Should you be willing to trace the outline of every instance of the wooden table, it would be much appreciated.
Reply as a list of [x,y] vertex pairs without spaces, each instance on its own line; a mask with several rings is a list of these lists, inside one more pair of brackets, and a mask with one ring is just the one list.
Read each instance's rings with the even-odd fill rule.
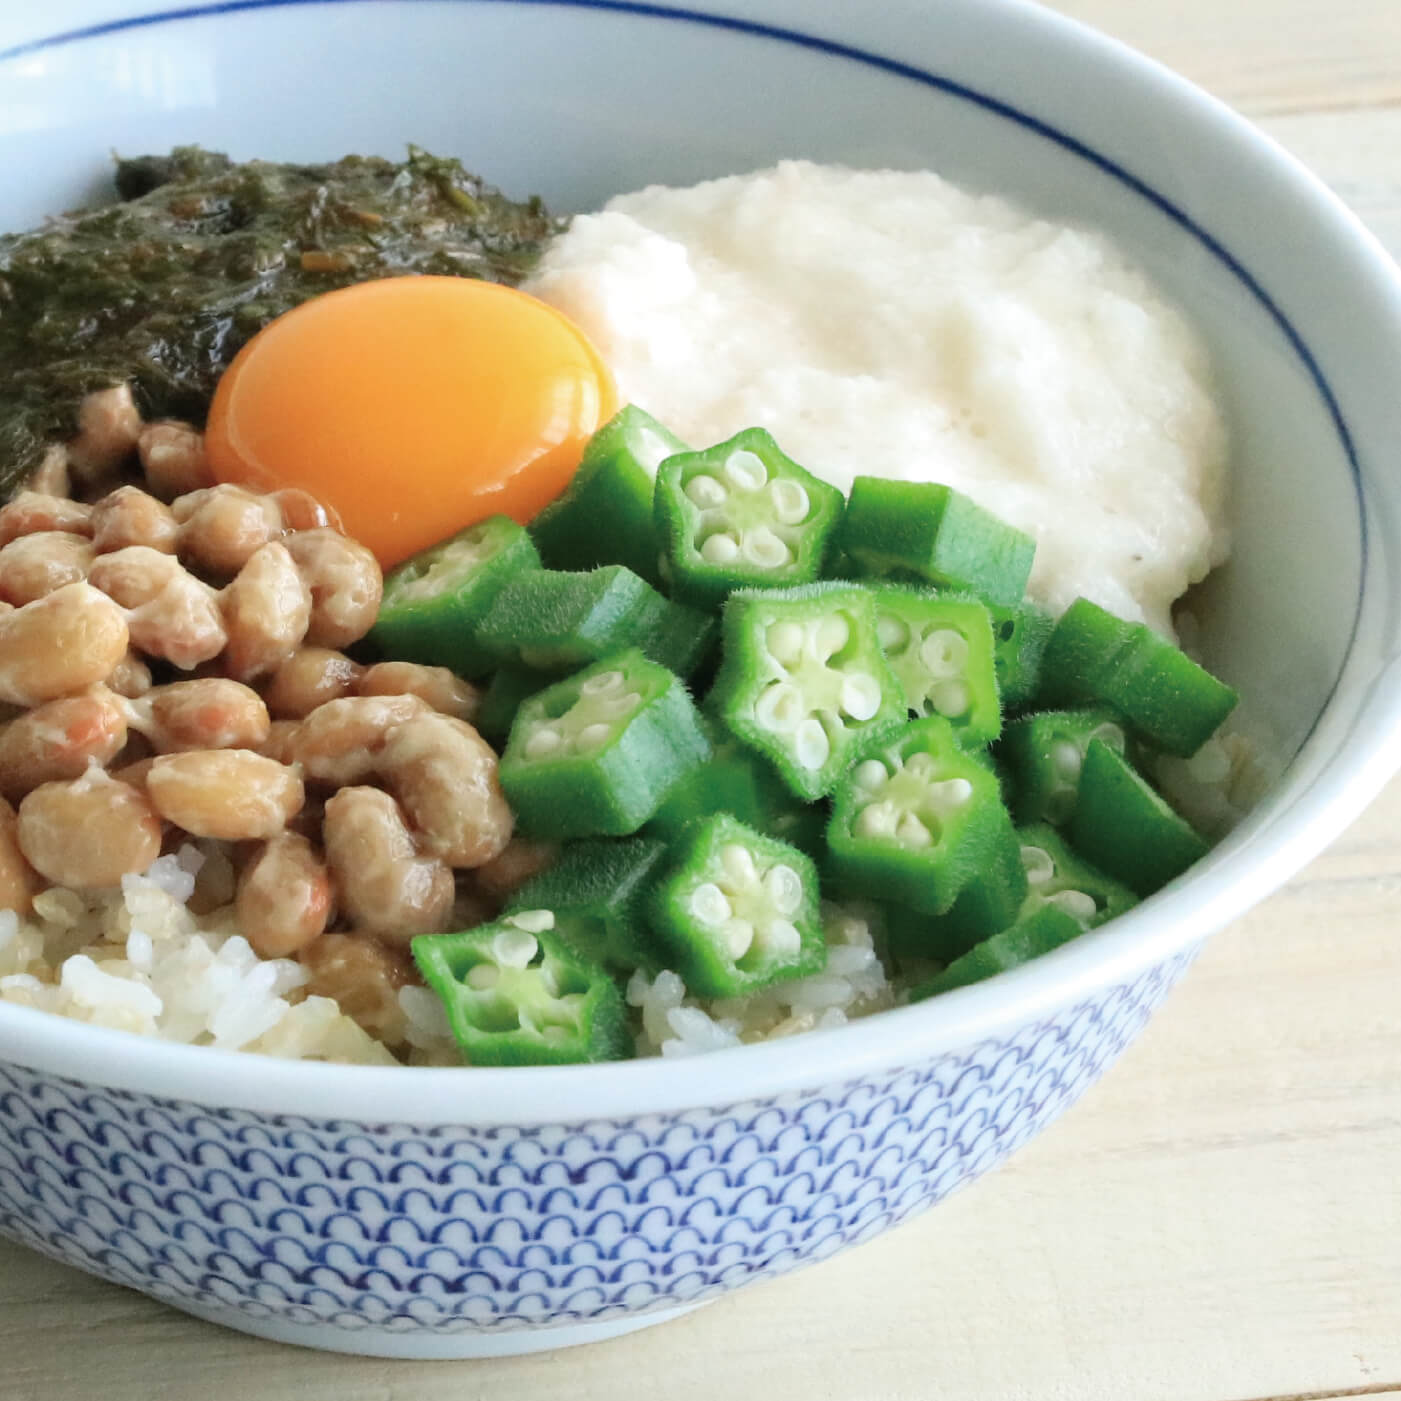
[[[1330,852],[1252,916],[1218,937],[1121,1065],[1073,1111],[1001,1170],[912,1224],[827,1265],[751,1289],[660,1329],[584,1350],[473,1364],[403,1364],[318,1355],[225,1333],[0,1242],[0,1396],[7,1401],[157,1401],[242,1394],[263,1401],[468,1401],[482,1398],[663,1396],[666,1400],[954,1397],[958,1401],[1310,1401],[1357,1396],[1401,1398],[1401,867],[1401,781]],[[1147,51],[1242,109],[1329,181],[1394,250],[1401,253],[1401,0],[1061,0],[1059,7]]]

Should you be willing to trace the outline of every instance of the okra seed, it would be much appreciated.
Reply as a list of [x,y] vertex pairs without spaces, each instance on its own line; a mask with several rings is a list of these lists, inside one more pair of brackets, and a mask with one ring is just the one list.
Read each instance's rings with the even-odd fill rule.
[[729,456],[724,465],[724,475],[735,488],[751,492],[760,489],[768,479],[767,469],[761,459],[755,454],[747,450],[739,450]]
[[840,706],[843,711],[857,721],[870,720],[879,710],[882,697],[881,689],[878,681],[867,673],[855,672],[847,675],[843,680],[840,695]]
[[801,692],[793,685],[780,682],[767,687],[755,702],[755,719],[758,724],[769,730],[784,733],[796,730],[806,712],[807,708]]
[[956,677],[963,673],[968,659],[968,644],[961,634],[952,629],[938,629],[931,632],[923,641],[920,648],[920,658],[932,678]]
[[877,619],[876,633],[879,646],[887,655],[897,655],[903,651],[910,641],[910,630],[901,620],[891,614],[880,614]]
[[515,912],[505,917],[503,921],[517,929],[533,934],[551,930],[555,927],[556,920],[553,912],[545,909],[535,909]]
[[911,774],[920,779],[931,779],[935,771],[935,764],[932,756],[925,751],[918,751],[910,756],[905,762],[904,767]]
[[845,647],[850,639],[850,626],[839,614],[822,619],[812,626],[809,636],[811,651],[818,661],[824,661]]
[[894,835],[898,820],[898,815],[893,805],[887,800],[866,805],[857,816],[854,826],[854,834],[862,838],[875,839],[888,838]]
[[503,929],[494,936],[491,947],[493,957],[498,966],[519,970],[524,970],[538,953],[539,944],[535,936],[526,930],[508,928]]
[[1025,845],[1020,848],[1021,862],[1029,885],[1039,885],[1044,884],[1054,877],[1055,870],[1054,863],[1049,853],[1040,847]]
[[494,988],[499,981],[500,975],[498,968],[490,963],[480,963],[473,966],[468,972],[466,979],[467,985],[474,990],[485,991]]
[[902,845],[913,848],[921,848],[931,846],[933,839],[930,830],[920,819],[912,814],[906,813],[899,820],[895,834]]
[[789,563],[792,557],[789,547],[767,526],[758,526],[744,533],[741,540],[741,553],[747,562],[764,569],[778,569]]
[[810,508],[810,499],[804,487],[798,482],[786,479],[780,479],[769,483],[768,494],[775,517],[781,524],[799,525],[806,517]]
[[726,948],[732,958],[738,959],[748,952],[754,941],[754,927],[751,922],[741,919],[731,919],[725,924],[724,935]]
[[695,888],[690,897],[690,909],[693,916],[703,924],[720,925],[731,919],[733,911],[728,898],[718,885],[713,882],[705,882]]
[[759,881],[757,869],[751,851],[740,843],[728,843],[719,851],[720,861],[728,877],[741,889],[757,885]]
[[767,952],[776,956],[790,956],[797,953],[801,947],[801,936],[795,925],[787,920],[779,919],[771,922],[765,931],[762,941]]
[[1054,774],[1072,784],[1078,780],[1083,760],[1080,750],[1072,741],[1062,740],[1054,743],[1050,748],[1049,755],[1051,767]]
[[728,564],[738,558],[740,553],[740,544],[732,534],[722,532],[708,536],[700,547],[700,555],[706,562],[714,564]]
[[804,635],[802,625],[792,622],[779,622],[769,625],[766,634],[766,642],[770,653],[779,664],[785,666],[794,666],[801,658]]
[[580,687],[580,694],[592,696],[607,694],[620,688],[625,680],[623,673],[617,670],[610,670],[595,675],[583,681]]
[[609,719],[616,719],[631,712],[641,702],[641,694],[637,692],[628,692],[620,696],[609,696],[597,706],[596,713],[600,713]]
[[930,693],[931,702],[938,713],[949,718],[954,718],[964,715],[970,707],[972,699],[970,689],[963,681],[951,679],[939,682]]
[[579,734],[576,741],[578,749],[582,752],[587,752],[598,748],[607,742],[613,733],[613,727],[607,723],[599,722],[586,726]]
[[531,735],[525,745],[525,756],[530,759],[542,758],[555,753],[561,748],[563,740],[559,731],[550,726],[542,726]]
[[854,779],[858,787],[874,791],[888,780],[889,773],[884,764],[875,759],[868,759],[860,764],[855,770]]
[[1075,890],[1063,890],[1049,897],[1047,903],[1053,905],[1074,918],[1083,922],[1094,918],[1099,911],[1093,897],[1084,892]]
[[935,810],[946,813],[954,811],[966,805],[973,793],[972,784],[965,778],[955,778],[930,784],[928,791],[930,801]]
[[703,510],[719,507],[728,499],[729,493],[725,486],[715,477],[705,474],[701,474],[691,479],[684,488],[685,494],[692,503]]
[[831,752],[831,744],[826,732],[820,721],[814,715],[799,724],[794,736],[794,751],[796,759],[802,767],[809,769],[819,769],[827,762]]
[[780,863],[771,868],[764,877],[764,888],[774,909],[781,915],[788,916],[796,913],[802,904],[803,892],[801,877],[792,867]]

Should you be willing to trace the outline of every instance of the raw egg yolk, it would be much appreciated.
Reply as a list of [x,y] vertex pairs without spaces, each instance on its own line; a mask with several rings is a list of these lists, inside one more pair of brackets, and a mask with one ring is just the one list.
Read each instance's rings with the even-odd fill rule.
[[611,375],[581,330],[555,309],[517,290],[481,281],[453,277],[407,276],[358,284],[314,298],[271,322],[243,348],[218,383],[205,439],[214,476],[261,490],[299,486],[339,513],[348,534],[366,544],[386,568],[487,516],[504,513],[523,523],[561,492],[576,468],[586,442],[617,408]]

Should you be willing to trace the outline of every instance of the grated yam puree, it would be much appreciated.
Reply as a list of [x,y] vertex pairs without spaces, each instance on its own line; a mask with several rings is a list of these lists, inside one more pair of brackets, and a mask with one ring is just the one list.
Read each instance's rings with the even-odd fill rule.
[[790,160],[771,169],[679,189],[656,186],[612,199],[600,213],[580,216],[550,245],[528,289],[580,323],[615,374],[621,399],[637,403],[697,448],[753,425],[766,426],[791,458],[846,491],[857,474],[938,481],[964,492],[1038,541],[1029,594],[1058,614],[1079,595],[1171,634],[1171,603],[1227,555],[1224,503],[1226,436],[1212,393],[1206,351],[1185,320],[1105,236],[1037,219],[1001,198],[969,193],[929,172],[863,171]]

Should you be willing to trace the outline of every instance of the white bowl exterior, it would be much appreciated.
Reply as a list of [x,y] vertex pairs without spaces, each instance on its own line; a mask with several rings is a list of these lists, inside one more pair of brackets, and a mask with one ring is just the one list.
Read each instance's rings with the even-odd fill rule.
[[[0,1231],[59,1259],[236,1328],[307,1345],[393,1356],[474,1356],[592,1340],[643,1314],[660,1320],[738,1286],[817,1261],[891,1227],[994,1166],[1073,1102],[1133,1039],[1189,961],[1183,954],[1123,986],[1111,987],[1009,1037],[815,1090],[661,1114],[536,1126],[383,1124],[250,1113],[114,1091],[0,1064]],[[445,1096],[464,1086],[443,1076]]]
[[[677,1250],[651,1229],[644,1201],[721,1203],[695,1290],[603,1290],[598,1309],[663,1308],[815,1255],[904,1215],[987,1166],[1064,1106],[1123,1045],[1205,935],[1267,894],[1352,818],[1397,766],[1401,487],[1387,462],[1401,435],[1401,404],[1387,380],[1401,356],[1401,295],[1388,259],[1339,205],[1260,135],[1182,82],[1111,44],[1017,0],[890,0],[878,7],[763,0],[735,21],[707,0],[669,16],[625,4],[528,4],[478,0],[244,6],[3,54],[43,35],[132,13],[131,5],[91,0],[0,19],[0,227],[18,227],[93,194],[103,150],[155,150],[190,139],[243,156],[316,159],[351,148],[397,155],[407,139],[458,154],[517,194],[538,189],[559,208],[584,207],[650,180],[687,181],[798,154],[859,164],[923,165],[1115,234],[1192,315],[1215,351],[1236,453],[1235,556],[1212,593],[1207,649],[1293,763],[1272,795],[1209,859],[1127,917],[995,982],[817,1036],[684,1060],[542,1071],[381,1071],[281,1063],[144,1042],[0,1006],[0,1187],[3,1229],[91,1268],[251,1326],[256,1313],[333,1346],[325,1309],[357,1314],[386,1347],[395,1328],[428,1335],[516,1326],[533,1283],[452,1290],[467,1266],[421,1268],[426,1301],[409,1308],[405,1271],[361,1269],[351,1305],[338,1285],[317,1305],[285,1283],[247,1271],[205,1223],[231,1211],[265,1262],[284,1250],[269,1202],[311,1189],[283,1154],[314,1141],[308,1179],[329,1184],[298,1232],[328,1242],[340,1207],[360,1219],[350,1189],[360,1151],[420,1172],[464,1149],[498,1188],[473,1230],[542,1230],[543,1200],[507,1192],[521,1142],[572,1174],[583,1145],[603,1143],[620,1180],[650,1183],[623,1235],[656,1279],[675,1279]],[[697,1124],[771,1123],[755,1155],[772,1193],[796,1178],[790,1128],[854,1173],[840,1226],[779,1247],[742,1202],[748,1177],[706,1196],[666,1145],[696,1143]],[[456,1216],[450,1200],[416,1201],[398,1227],[422,1254]],[[199,1155],[232,1151],[251,1134],[270,1154],[262,1175],[221,1177]],[[578,1320],[557,1279],[534,1323]],[[102,1257],[96,1239],[118,1228],[147,1253]],[[598,1231],[579,1193],[564,1214],[580,1239]],[[136,1189],[163,1176],[176,1184],[157,1208]],[[942,1177],[930,1145],[965,1144]],[[74,1152],[116,1134],[105,1165]],[[1016,1125],[976,1148],[989,1116]],[[407,1164],[404,1143],[443,1144]],[[852,1103],[888,1106],[862,1122]],[[156,1139],[135,1131],[164,1114]],[[988,1070],[1015,1064],[1027,1083]],[[402,1308],[370,1318],[392,1296]]]

